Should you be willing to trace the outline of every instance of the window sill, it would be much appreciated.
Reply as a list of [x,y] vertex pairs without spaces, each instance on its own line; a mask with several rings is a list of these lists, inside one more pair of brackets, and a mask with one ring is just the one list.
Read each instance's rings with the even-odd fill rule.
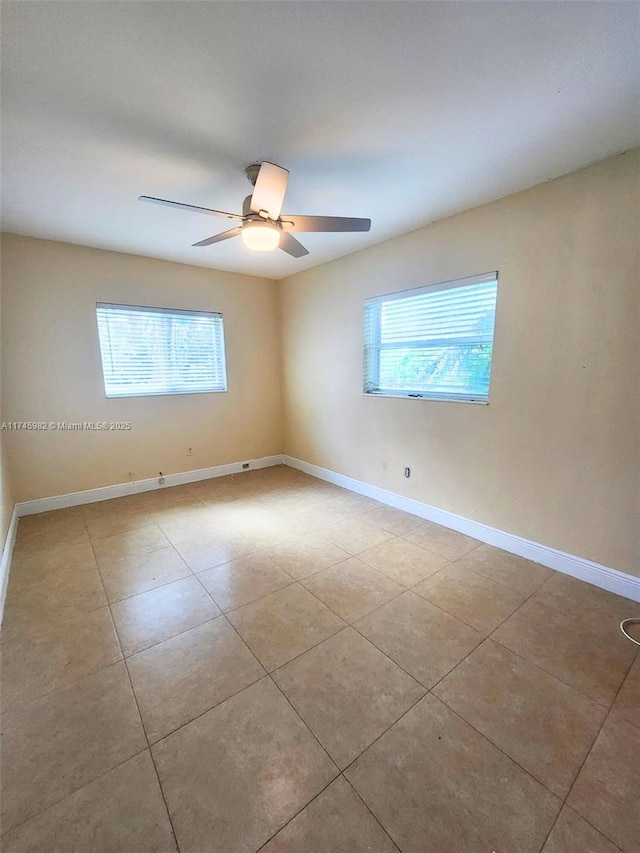
[[489,405],[489,401],[475,398],[446,396],[444,395],[421,393],[423,394],[417,394],[406,392],[399,392],[395,393],[385,392],[367,392],[363,391],[361,396],[372,398],[384,398],[414,400],[419,400],[436,402],[459,403],[465,403],[475,405],[481,405],[485,406]]

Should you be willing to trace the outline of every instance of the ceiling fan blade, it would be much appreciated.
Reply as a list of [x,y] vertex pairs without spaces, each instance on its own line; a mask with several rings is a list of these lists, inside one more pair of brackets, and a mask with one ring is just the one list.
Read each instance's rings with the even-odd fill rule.
[[280,217],[282,226],[287,229],[288,224],[293,223],[289,227],[291,231],[306,232],[369,232],[371,224],[371,219],[344,217],[318,216],[292,215],[284,214]]
[[309,254],[309,251],[296,239],[290,234],[282,231],[280,239],[279,248],[281,249],[293,257],[298,258]]
[[252,213],[259,213],[265,210],[271,220],[277,220],[280,214],[286,191],[289,175],[288,170],[274,164],[264,161],[260,167],[251,199],[250,209]]
[[140,196],[138,200],[145,202],[166,206],[193,212],[203,213],[209,215],[225,217],[229,219],[242,220],[243,216],[236,214],[206,208],[187,204],[168,200],[145,196]]
[[241,227],[237,227],[202,240],[191,245],[194,247],[199,247],[208,246],[218,242],[220,242],[239,235],[241,231]]

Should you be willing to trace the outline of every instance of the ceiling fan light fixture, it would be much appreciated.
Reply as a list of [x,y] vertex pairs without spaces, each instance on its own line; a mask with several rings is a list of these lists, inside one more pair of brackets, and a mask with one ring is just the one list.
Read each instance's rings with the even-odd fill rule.
[[241,231],[241,235],[244,245],[251,250],[261,252],[271,251],[277,248],[280,242],[280,229],[275,225],[268,222],[250,221],[243,225]]

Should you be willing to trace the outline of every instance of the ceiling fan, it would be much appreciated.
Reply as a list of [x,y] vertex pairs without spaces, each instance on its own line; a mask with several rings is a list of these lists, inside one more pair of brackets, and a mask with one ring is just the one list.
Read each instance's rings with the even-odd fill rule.
[[371,220],[362,218],[322,216],[308,216],[281,214],[282,207],[289,177],[288,170],[266,161],[261,163],[249,165],[245,170],[246,177],[254,187],[253,193],[244,199],[242,215],[146,196],[138,197],[142,201],[239,221],[238,225],[230,230],[211,236],[193,244],[194,248],[206,246],[240,235],[245,245],[255,251],[270,251],[278,247],[296,259],[310,253],[290,232],[366,232],[370,230]]

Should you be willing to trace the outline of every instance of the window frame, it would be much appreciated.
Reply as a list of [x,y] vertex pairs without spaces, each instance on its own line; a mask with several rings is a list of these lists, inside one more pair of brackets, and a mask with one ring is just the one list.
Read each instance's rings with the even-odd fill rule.
[[[159,397],[178,396],[198,394],[228,393],[228,384],[226,350],[226,341],[223,312],[207,311],[200,309],[183,309],[109,302],[100,301],[95,303],[95,315],[98,346],[102,376],[102,387],[106,399],[128,399],[148,397]],[[150,314],[201,316],[209,318],[217,318],[221,321],[220,334],[221,341],[220,352],[224,382],[224,388],[173,390],[149,391],[141,392],[109,394],[107,390],[107,384],[100,331],[99,309],[120,309]]]
[[[363,345],[363,357],[362,374],[363,378],[362,397],[375,398],[414,399],[441,402],[469,403],[475,405],[488,405],[493,365],[493,355],[495,336],[495,319],[497,315],[497,302],[499,282],[499,272],[495,270],[485,273],[448,281],[443,281],[413,288],[366,298],[364,304]],[[377,343],[367,345],[367,308],[387,302],[410,298],[424,294],[445,291],[494,281],[496,286],[496,302],[493,332],[491,340],[492,350],[491,366],[489,376],[489,385],[486,398],[470,394],[410,391],[394,389],[385,389],[377,387],[373,390],[367,390],[368,379],[371,373],[367,374],[367,366],[372,361],[367,351],[378,348],[378,358],[374,359],[374,371],[379,381],[380,361],[379,354],[383,348],[380,339],[381,322],[376,322],[374,329],[377,334]],[[418,349],[423,342],[412,342],[407,348],[413,344]],[[473,339],[466,338],[464,343],[473,343]],[[477,343],[486,343],[484,339],[478,338]],[[397,343],[388,349],[399,348]],[[451,338],[446,341],[456,340]]]

